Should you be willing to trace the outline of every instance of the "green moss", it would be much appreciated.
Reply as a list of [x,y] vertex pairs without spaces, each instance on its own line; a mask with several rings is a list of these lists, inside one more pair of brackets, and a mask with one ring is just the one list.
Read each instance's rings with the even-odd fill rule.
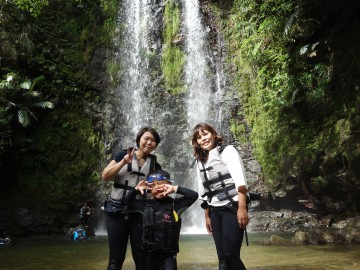
[[246,131],[245,123],[238,121],[235,119],[230,119],[230,129],[235,138],[241,143],[245,143],[247,142]]
[[161,56],[161,66],[164,78],[165,84],[166,89],[174,94],[180,94],[186,90],[182,82],[182,72],[183,66],[185,62],[185,55],[181,48],[177,46],[174,42],[178,37],[180,28],[180,8],[178,2],[171,0],[166,2],[164,14],[164,29],[163,33],[164,41],[164,49]]
[[181,83],[182,74],[182,70],[185,59],[184,54],[182,50],[175,47],[167,47],[163,52],[161,65],[163,73],[165,80],[165,85],[166,89],[174,94],[179,94],[185,92],[185,87]]

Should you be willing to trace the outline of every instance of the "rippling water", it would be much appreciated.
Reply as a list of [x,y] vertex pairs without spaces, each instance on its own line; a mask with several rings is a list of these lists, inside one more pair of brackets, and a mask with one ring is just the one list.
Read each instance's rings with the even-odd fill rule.
[[[102,236],[82,242],[74,242],[57,237],[46,237],[16,238],[13,245],[0,248],[0,269],[22,270],[27,269],[89,269],[106,269],[108,253],[107,236]],[[260,243],[262,239],[269,239],[270,234],[254,233],[249,235],[250,246],[242,246],[242,258],[248,270],[291,270],[360,269],[360,246],[341,245],[307,246],[265,246]],[[178,270],[217,270],[217,257],[212,238],[207,235],[189,235],[181,235],[180,250],[178,257]],[[134,270],[133,262],[129,251],[124,265],[123,270]]]

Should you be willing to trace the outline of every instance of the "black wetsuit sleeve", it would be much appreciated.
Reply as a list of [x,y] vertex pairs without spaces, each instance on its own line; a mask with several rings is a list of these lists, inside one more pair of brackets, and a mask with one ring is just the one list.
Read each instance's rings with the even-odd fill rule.
[[131,201],[135,200],[136,195],[139,194],[140,194],[140,192],[136,190],[134,189],[136,188],[131,188],[133,189],[128,190],[128,192],[126,196],[126,203],[130,203]]
[[176,212],[180,215],[195,202],[198,198],[198,194],[197,192],[187,188],[181,187],[179,186],[177,190],[177,194],[180,194],[184,196],[175,199],[174,206]]
[[126,151],[122,151],[118,153],[117,153],[113,159],[114,160],[117,162],[121,161],[125,156],[127,153]]
[[156,162],[155,163],[155,169],[160,169],[161,171],[162,168],[160,164]]

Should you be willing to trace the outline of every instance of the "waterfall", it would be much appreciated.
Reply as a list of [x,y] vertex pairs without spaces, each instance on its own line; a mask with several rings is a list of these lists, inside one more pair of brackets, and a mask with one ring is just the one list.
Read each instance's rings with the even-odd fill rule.
[[[208,57],[208,50],[206,40],[206,34],[200,13],[200,9],[198,0],[183,0],[184,14],[184,20],[183,24],[185,35],[185,43],[187,58],[185,66],[185,79],[188,93],[187,98],[187,117],[188,129],[191,131],[194,126],[200,122],[205,122],[209,121],[209,112],[211,108],[211,99],[212,95],[211,90],[211,80],[209,67],[207,63]],[[192,222],[189,231],[201,232],[205,232],[205,223],[203,210],[199,207],[200,203],[198,201],[196,206],[191,212],[187,214]],[[193,180],[187,182],[185,185],[199,191],[201,183]],[[197,179],[196,169],[193,169],[190,173],[190,179]],[[193,149],[189,149],[190,154]]]
[[146,90],[150,84],[148,55],[150,51],[149,38],[149,33],[152,24],[150,4],[148,0],[127,0],[122,2],[122,8],[119,13],[118,18],[118,26],[116,30],[118,35],[114,45],[119,49],[115,54],[115,59],[118,65],[121,66],[117,80],[120,82],[116,90],[116,94],[118,98],[118,105],[115,109],[121,117],[121,121],[125,122],[119,135],[122,139],[123,147],[132,146],[135,136],[139,129],[148,122],[148,106],[146,97]]
[[198,123],[208,120],[208,112],[210,108],[211,86],[211,82],[208,76],[209,70],[206,61],[206,45],[205,41],[206,33],[202,24],[199,9],[199,5],[197,0],[183,0],[184,9],[184,22],[186,42],[187,59],[185,69],[185,77],[188,93],[188,106],[187,111],[189,128],[193,128]]
[[[186,61],[184,67],[183,82],[187,91],[185,95],[171,95],[163,87],[162,83],[160,63],[162,48],[162,17],[163,5],[162,1],[138,0],[124,0],[120,5],[116,32],[117,36],[114,42],[117,49],[113,60],[120,67],[116,78],[117,86],[109,90],[105,107],[106,111],[106,139],[109,152],[116,152],[121,148],[132,146],[135,135],[141,126],[147,125],[155,127],[159,133],[162,141],[156,151],[159,162],[165,170],[169,171],[176,184],[196,190],[199,188],[195,169],[189,169],[192,159],[192,149],[189,138],[192,129],[197,123],[206,121],[218,128],[221,123],[222,116],[221,101],[223,97],[223,73],[217,57],[210,47],[208,35],[209,30],[204,24],[198,0],[180,0],[182,8],[181,16],[182,20],[181,24],[183,40],[182,48],[186,55]],[[206,233],[203,210],[199,207],[200,202],[196,202],[183,216],[183,232],[194,233]]]

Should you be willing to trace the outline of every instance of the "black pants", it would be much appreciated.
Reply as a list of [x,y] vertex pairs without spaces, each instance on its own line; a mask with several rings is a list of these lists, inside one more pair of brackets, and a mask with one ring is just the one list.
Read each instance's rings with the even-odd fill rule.
[[122,213],[114,215],[107,215],[107,229],[109,248],[109,257],[108,270],[121,270],[125,258],[128,241],[130,236],[130,241],[133,259],[136,266],[136,270],[144,270],[145,264],[145,257],[141,247],[142,235],[142,215],[139,213],[129,213],[127,221]]
[[177,270],[177,266],[176,255],[174,254],[166,254],[148,253],[146,256],[146,270]]
[[89,220],[89,216],[83,216],[85,217],[81,217],[80,220],[80,224],[83,225],[87,225]]
[[217,251],[219,262],[219,270],[246,270],[244,265],[240,258],[240,253],[244,232],[244,230],[240,228],[235,214],[229,210],[211,210],[211,224],[213,232],[213,236],[215,243]]

